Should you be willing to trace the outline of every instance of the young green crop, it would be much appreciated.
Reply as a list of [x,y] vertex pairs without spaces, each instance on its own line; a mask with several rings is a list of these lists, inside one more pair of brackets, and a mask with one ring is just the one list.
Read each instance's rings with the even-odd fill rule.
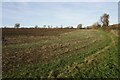
[[[73,78],[101,78],[99,77],[108,78],[115,78],[119,77],[117,76],[120,71],[118,68],[117,55],[118,55],[117,48],[117,37],[111,33],[105,32],[101,30],[75,30],[68,32],[67,30],[65,33],[59,32],[59,35],[55,35],[52,33],[45,33],[45,36],[36,36],[28,38],[22,35],[20,37],[12,36],[8,36],[12,41],[13,37],[17,39],[20,39],[20,43],[16,42],[15,43],[17,44],[9,44],[3,45],[3,53],[4,51],[3,58],[3,78],[57,78],[55,77],[62,78],[66,78],[64,77]],[[26,38],[26,41],[32,40],[32,41],[25,43],[24,41]],[[53,30],[55,31],[53,32],[58,34],[58,30]],[[7,43],[11,43],[9,41],[9,39]],[[33,32],[30,34],[34,34],[34,32]],[[51,35],[53,36],[47,36],[49,35],[47,34]],[[35,32],[37,35],[38,33]]]

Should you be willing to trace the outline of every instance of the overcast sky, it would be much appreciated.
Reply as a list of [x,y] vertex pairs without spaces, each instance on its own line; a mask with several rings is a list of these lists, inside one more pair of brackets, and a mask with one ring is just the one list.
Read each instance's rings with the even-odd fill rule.
[[[59,25],[68,26],[75,26],[79,24],[80,23],[84,25],[82,26],[86,26],[91,25],[96,22],[99,21],[101,15],[102,17],[103,13],[108,13],[110,16],[110,24],[118,23],[118,3],[116,2],[3,2],[2,5],[2,26],[14,26],[15,23],[20,23],[22,27],[23,26],[33,26],[37,25],[43,27],[41,26],[46,25],[61,26]],[[10,0],[5,0],[8,1]],[[29,1],[31,0],[26,0]]]

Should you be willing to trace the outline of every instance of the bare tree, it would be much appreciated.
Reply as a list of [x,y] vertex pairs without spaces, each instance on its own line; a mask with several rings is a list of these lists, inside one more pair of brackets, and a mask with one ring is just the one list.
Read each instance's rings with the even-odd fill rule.
[[100,22],[98,22],[94,23],[91,27],[93,29],[97,29],[101,27],[102,26],[98,23]]
[[60,28],[63,28],[63,26],[62,24]]
[[48,28],[50,28],[50,25],[48,25]]
[[73,29],[73,26],[68,27],[71,29]]
[[108,27],[109,23],[109,14],[105,13],[104,12],[103,16],[101,16],[102,27]]
[[20,26],[20,23],[16,23],[14,27],[17,28],[21,27]]
[[4,26],[4,28],[7,28],[7,26]]
[[102,25],[98,22],[96,22],[96,25],[99,29],[101,26]]
[[76,27],[79,29],[82,28],[82,24],[80,24]]
[[46,25],[43,25],[43,28],[46,28]]
[[38,25],[35,25],[35,28],[38,28]]

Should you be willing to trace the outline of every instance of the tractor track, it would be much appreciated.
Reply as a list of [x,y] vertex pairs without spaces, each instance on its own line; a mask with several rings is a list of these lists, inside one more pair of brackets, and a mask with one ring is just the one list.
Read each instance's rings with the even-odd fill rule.
[[101,53],[108,49],[113,45],[115,45],[115,42],[112,36],[111,35],[111,40],[112,40],[110,44],[102,49],[96,52],[96,53],[89,56],[84,59],[84,62],[79,65],[79,67],[83,67],[87,66],[93,62],[93,61],[97,61],[98,58],[100,53]]

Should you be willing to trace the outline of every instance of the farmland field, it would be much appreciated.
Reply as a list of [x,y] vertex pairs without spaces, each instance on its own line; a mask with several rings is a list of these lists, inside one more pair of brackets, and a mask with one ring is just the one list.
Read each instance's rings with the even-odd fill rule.
[[118,78],[119,72],[120,74],[120,69],[118,63],[118,46],[119,48],[118,36],[109,32],[105,32],[101,30],[89,29],[3,29],[3,36],[4,38],[2,50],[2,70],[3,70],[2,74],[3,78]]

